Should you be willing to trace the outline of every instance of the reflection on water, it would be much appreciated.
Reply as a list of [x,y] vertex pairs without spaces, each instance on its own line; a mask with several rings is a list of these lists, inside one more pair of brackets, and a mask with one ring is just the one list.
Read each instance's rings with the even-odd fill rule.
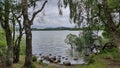
[[[76,34],[77,36],[79,32],[77,31],[32,31],[33,40],[32,45],[33,43],[33,54],[40,55],[38,54],[47,55],[51,54],[55,56],[60,56],[65,57],[70,61],[71,61],[72,64],[79,64],[83,63],[83,59],[79,58],[79,60],[75,61],[74,61],[72,56],[70,54],[71,50],[70,46],[65,43],[64,40],[69,33]],[[66,59],[62,59],[62,63],[64,60]],[[77,57],[77,54],[76,55]]]

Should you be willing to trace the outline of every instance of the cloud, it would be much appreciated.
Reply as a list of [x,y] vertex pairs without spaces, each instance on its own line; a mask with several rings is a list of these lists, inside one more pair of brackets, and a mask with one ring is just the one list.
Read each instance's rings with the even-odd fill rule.
[[[74,27],[74,24],[71,24],[69,21],[69,8],[64,9],[63,7],[63,15],[61,16],[60,17],[59,12],[57,4],[58,0],[48,0],[48,2],[43,11],[36,16],[38,17],[35,18],[33,26],[37,26],[42,28],[45,27],[43,28],[50,27],[62,27],[60,26],[69,27]],[[38,2],[37,5],[38,5],[36,9],[39,10],[37,9],[41,7],[41,2]],[[33,12],[30,8],[30,11],[28,12]],[[35,9],[34,11],[36,11]]]

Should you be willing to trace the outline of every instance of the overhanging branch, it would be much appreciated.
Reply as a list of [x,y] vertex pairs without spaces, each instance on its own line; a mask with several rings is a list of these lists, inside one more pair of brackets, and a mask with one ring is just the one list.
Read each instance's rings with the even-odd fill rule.
[[30,21],[31,21],[31,24],[33,24],[33,21],[35,17],[38,13],[42,11],[45,6],[47,2],[47,0],[43,3],[43,4],[41,8],[42,9],[37,10],[39,11],[34,12],[32,17]]

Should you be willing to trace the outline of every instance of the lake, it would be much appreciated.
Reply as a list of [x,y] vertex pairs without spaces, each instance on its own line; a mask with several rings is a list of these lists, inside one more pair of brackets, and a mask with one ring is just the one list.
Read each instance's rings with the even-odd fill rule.
[[[70,45],[67,45],[64,41],[66,37],[69,33],[78,35],[79,33],[79,31],[70,31],[67,30],[63,31],[32,31],[32,37],[33,41],[32,39],[33,54],[37,55],[42,54],[43,55],[47,55],[51,54],[55,56],[58,56],[67,57],[68,60],[71,61],[72,64],[80,64],[84,63],[82,58],[78,58],[80,59],[76,61],[74,61],[72,56],[70,55],[71,53],[70,54],[71,49]],[[64,61],[63,59],[62,61]]]

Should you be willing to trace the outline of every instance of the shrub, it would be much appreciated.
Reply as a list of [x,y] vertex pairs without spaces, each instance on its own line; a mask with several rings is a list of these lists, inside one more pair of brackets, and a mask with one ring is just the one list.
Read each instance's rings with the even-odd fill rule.
[[37,57],[36,56],[32,56],[32,61],[35,62],[37,61]]
[[87,64],[91,64],[95,62],[94,57],[92,54],[91,56],[89,56],[85,57],[85,62],[86,60]]
[[39,64],[43,64],[43,60],[39,60],[38,64],[39,62]]
[[34,64],[32,63],[33,64],[29,67],[32,68],[36,68]]

